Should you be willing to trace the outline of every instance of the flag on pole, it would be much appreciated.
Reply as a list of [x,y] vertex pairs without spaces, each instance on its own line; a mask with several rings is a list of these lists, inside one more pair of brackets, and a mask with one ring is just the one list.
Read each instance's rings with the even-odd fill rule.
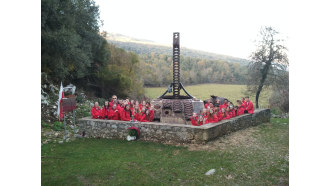
[[64,96],[64,92],[62,84],[62,81],[61,84],[59,94],[58,105],[57,116],[59,116],[60,120],[61,121],[63,117],[62,108],[62,100]]

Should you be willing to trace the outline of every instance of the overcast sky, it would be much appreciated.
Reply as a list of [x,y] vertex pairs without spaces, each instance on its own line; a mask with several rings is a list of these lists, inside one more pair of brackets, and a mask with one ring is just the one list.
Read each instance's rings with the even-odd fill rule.
[[96,4],[100,6],[100,15],[105,24],[100,30],[118,33],[137,38],[151,40],[166,44],[172,44],[172,32],[180,32],[181,46],[211,52],[239,57],[246,59],[255,48],[254,41],[257,37],[259,31],[262,26],[271,26],[281,32],[286,39],[290,38],[288,29],[290,22],[288,18],[292,4],[290,6],[287,1],[280,0],[274,1],[263,0],[243,1],[226,0],[228,1],[210,1],[206,0],[198,1],[176,1],[172,0],[162,1],[136,0],[137,1],[121,0],[95,0]]

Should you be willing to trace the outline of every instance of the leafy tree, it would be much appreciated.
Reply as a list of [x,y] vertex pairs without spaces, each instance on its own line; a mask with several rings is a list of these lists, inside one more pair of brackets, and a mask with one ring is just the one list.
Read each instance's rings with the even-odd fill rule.
[[263,27],[260,31],[260,37],[256,44],[257,48],[251,55],[251,61],[249,65],[248,75],[248,91],[256,94],[256,108],[259,108],[258,99],[263,87],[268,88],[273,85],[275,86],[278,82],[280,85],[282,81],[279,80],[285,76],[283,76],[287,71],[287,67],[289,63],[286,52],[287,48],[281,43],[285,40],[279,38],[278,33],[274,28],[270,27]]
[[41,55],[42,71],[47,73],[56,81],[69,81],[81,78],[93,76],[93,73],[99,69],[95,68],[102,66],[109,58],[109,51],[106,40],[99,34],[99,28],[101,21],[99,17],[99,9],[93,0],[41,0]]

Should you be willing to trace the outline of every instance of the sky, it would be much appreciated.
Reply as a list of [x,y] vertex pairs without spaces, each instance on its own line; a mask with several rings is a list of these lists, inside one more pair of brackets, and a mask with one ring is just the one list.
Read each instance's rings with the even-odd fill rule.
[[290,40],[289,31],[290,21],[288,18],[293,3],[289,4],[288,1],[279,0],[275,1],[263,0],[241,1],[234,0],[218,1],[202,0],[204,1],[172,1],[174,0],[161,1],[139,0],[140,1],[122,0],[95,0],[100,10],[100,16],[104,24],[100,31],[114,32],[140,39],[145,39],[154,41],[165,44],[172,44],[172,38],[173,32],[180,32],[180,42],[181,46],[215,53],[239,57],[247,59],[256,48],[254,41],[258,38],[258,34],[262,26],[271,26],[281,33],[284,39]]

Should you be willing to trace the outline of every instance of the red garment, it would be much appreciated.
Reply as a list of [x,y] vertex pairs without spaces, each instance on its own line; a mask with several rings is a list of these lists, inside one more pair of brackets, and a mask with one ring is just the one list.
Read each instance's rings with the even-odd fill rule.
[[219,112],[217,114],[218,121],[221,121],[223,118],[223,113]]
[[154,111],[149,111],[149,119],[148,119],[146,114],[143,113],[141,116],[140,121],[143,122],[152,122],[154,119]]
[[198,121],[197,125],[199,126],[203,125],[203,121]]
[[[114,109],[110,109],[109,115],[109,119],[114,120],[120,120],[120,111],[119,110],[115,109],[114,111]],[[117,112],[115,111],[117,110]]]
[[245,102],[240,105],[244,108],[245,111],[246,109],[246,103]]
[[249,111],[247,112],[251,114],[254,113],[254,107],[252,102],[251,101],[247,101],[249,102],[246,102],[246,110]]
[[128,110],[123,110],[121,113],[121,120],[124,121],[130,121],[131,119],[130,113],[131,114],[130,110],[126,111]]
[[208,115],[207,112],[206,114],[202,114],[202,116],[205,118],[203,119],[207,119]]
[[228,105],[229,104],[225,104],[224,102],[224,104],[219,106],[219,110],[222,110],[220,109],[225,108],[226,109]]
[[236,116],[235,110],[234,109],[230,111],[230,116],[231,118]]
[[208,119],[206,120],[208,124],[209,123],[214,123],[218,122],[218,119],[216,115],[214,113],[213,117],[206,118]]
[[[110,101],[112,102],[109,102],[109,105],[112,109],[113,103],[114,101]],[[115,104],[116,102],[117,106],[119,105],[119,103],[118,105],[116,100]]]
[[207,102],[204,106],[206,110],[209,105]]
[[91,110],[92,117],[93,119],[97,119],[102,118],[101,111],[100,107],[97,107],[93,106]]
[[190,117],[191,123],[193,126],[198,126],[197,123],[198,119],[197,115],[196,117],[191,116],[193,117]]
[[105,105],[102,109],[101,113],[101,117],[104,119],[109,119],[110,108],[109,107],[106,109]]
[[134,120],[139,121],[140,121],[141,117],[140,119],[140,114],[139,114],[136,112],[134,112]]
[[226,112],[226,117],[223,118],[223,120],[230,119],[231,118],[230,113]]
[[240,106],[242,107],[239,107],[237,111],[237,115],[241,115],[244,114],[244,110],[245,110],[244,106]]

